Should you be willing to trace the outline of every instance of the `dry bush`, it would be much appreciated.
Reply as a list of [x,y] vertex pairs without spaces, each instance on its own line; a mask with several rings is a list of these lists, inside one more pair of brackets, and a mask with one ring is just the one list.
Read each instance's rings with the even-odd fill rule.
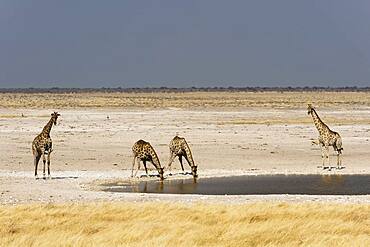
[[99,203],[91,204],[38,205],[6,206],[0,207],[0,246],[7,246],[181,246],[295,246],[299,245],[308,246],[370,246],[370,205],[331,204],[317,203],[298,203],[294,204],[282,203],[264,203],[236,205],[159,203]]

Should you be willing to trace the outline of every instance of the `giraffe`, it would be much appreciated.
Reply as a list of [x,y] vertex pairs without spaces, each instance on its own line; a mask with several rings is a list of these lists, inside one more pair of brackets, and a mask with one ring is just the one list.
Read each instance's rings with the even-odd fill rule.
[[[160,179],[163,180],[164,178],[163,174],[164,174],[163,168],[161,167],[159,159],[154,149],[150,143],[143,140],[139,140],[134,144],[132,148],[133,154],[133,160],[131,177],[135,177],[137,173],[140,168],[140,161],[143,161],[144,166],[147,176],[149,176],[146,164],[147,161],[150,161],[158,171]],[[133,172],[136,161],[138,163],[138,167],[134,175]]]
[[191,171],[194,178],[198,177],[197,176],[197,167],[194,162],[190,148],[185,139],[176,135],[172,140],[169,145],[170,151],[170,157],[168,165],[168,167],[171,173],[171,165],[176,157],[178,157],[183,173],[184,171],[182,160],[182,157],[184,157],[191,168]]
[[319,137],[317,141],[314,141],[311,143],[316,144],[320,144],[322,149],[322,165],[324,170],[325,168],[325,159],[327,160],[329,171],[331,168],[330,169],[329,155],[329,146],[333,146],[335,152],[336,150],[337,154],[337,168],[340,169],[342,163],[341,156],[343,148],[342,145],[342,141],[341,136],[337,132],[330,130],[328,126],[321,120],[316,111],[311,104],[308,104],[308,114],[311,114],[314,123],[319,133]]
[[54,112],[51,114],[51,118],[49,121],[45,126],[40,134],[36,136],[32,143],[32,150],[34,159],[35,175],[36,179],[37,177],[37,171],[38,163],[42,155],[43,161],[43,175],[45,179],[45,166],[46,160],[45,155],[47,155],[48,173],[49,179],[50,177],[50,155],[53,150],[52,147],[52,140],[50,136],[50,132],[53,124],[55,125],[57,124],[57,120],[60,115],[58,112]]

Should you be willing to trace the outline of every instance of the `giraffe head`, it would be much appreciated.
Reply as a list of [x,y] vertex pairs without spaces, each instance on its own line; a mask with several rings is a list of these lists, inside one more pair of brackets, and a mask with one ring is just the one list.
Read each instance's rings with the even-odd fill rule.
[[312,105],[313,104],[308,104],[307,111],[308,111],[308,115],[311,114],[314,109]]
[[51,115],[54,125],[58,124],[57,123],[57,120],[60,115],[58,112],[53,112]]
[[160,178],[160,180],[164,180],[164,168],[160,167],[159,166],[158,171]]
[[191,168],[193,177],[196,178],[198,177],[197,172],[197,166],[192,166]]

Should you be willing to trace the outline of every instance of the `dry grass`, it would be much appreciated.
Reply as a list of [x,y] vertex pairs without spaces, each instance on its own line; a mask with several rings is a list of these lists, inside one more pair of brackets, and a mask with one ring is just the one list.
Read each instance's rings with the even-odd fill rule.
[[97,204],[38,205],[10,206],[0,206],[0,246],[159,246],[295,246],[299,245],[320,246],[370,246],[370,205],[328,204],[311,204],[265,203],[238,205],[212,205],[204,204],[194,205],[155,203],[101,203]]
[[[295,124],[299,125],[312,125],[312,117],[300,117],[298,116],[294,117],[290,116],[286,117],[287,116],[278,117],[274,116],[262,118],[256,117],[251,116],[250,118],[235,118],[230,120],[224,121],[210,120],[206,123],[213,123],[219,125],[247,125],[254,124],[277,125]],[[338,118],[326,116],[322,118],[324,122],[329,123],[334,126],[347,125],[366,125],[370,124],[370,118],[366,117],[360,118],[354,118],[342,117]]]
[[238,107],[265,107],[288,108],[301,108],[306,106],[307,102],[312,102],[316,105],[322,107],[329,107],[370,106],[370,92],[187,92],[185,93],[71,93],[67,94],[49,93],[30,94],[20,93],[4,93],[0,94],[0,106],[4,107],[25,108],[43,108],[52,106],[56,108],[91,107],[122,107],[159,108],[168,107],[189,108],[200,107],[204,108],[221,107],[231,108]]

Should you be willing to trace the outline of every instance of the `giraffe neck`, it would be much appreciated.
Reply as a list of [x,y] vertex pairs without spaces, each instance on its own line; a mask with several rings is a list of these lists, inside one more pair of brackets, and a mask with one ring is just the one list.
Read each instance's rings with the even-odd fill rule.
[[153,163],[157,168],[161,168],[160,162],[158,157],[154,150],[152,150],[151,153]]
[[312,109],[311,114],[315,125],[320,134],[321,135],[324,129],[327,128],[326,124],[322,121],[314,109]]
[[45,136],[49,136],[50,134],[51,128],[52,130],[53,122],[54,122],[52,117],[47,124],[46,124],[41,133],[41,135]]
[[194,167],[195,166],[191,151],[187,143],[185,143],[185,150],[189,160],[191,168],[192,167]]

